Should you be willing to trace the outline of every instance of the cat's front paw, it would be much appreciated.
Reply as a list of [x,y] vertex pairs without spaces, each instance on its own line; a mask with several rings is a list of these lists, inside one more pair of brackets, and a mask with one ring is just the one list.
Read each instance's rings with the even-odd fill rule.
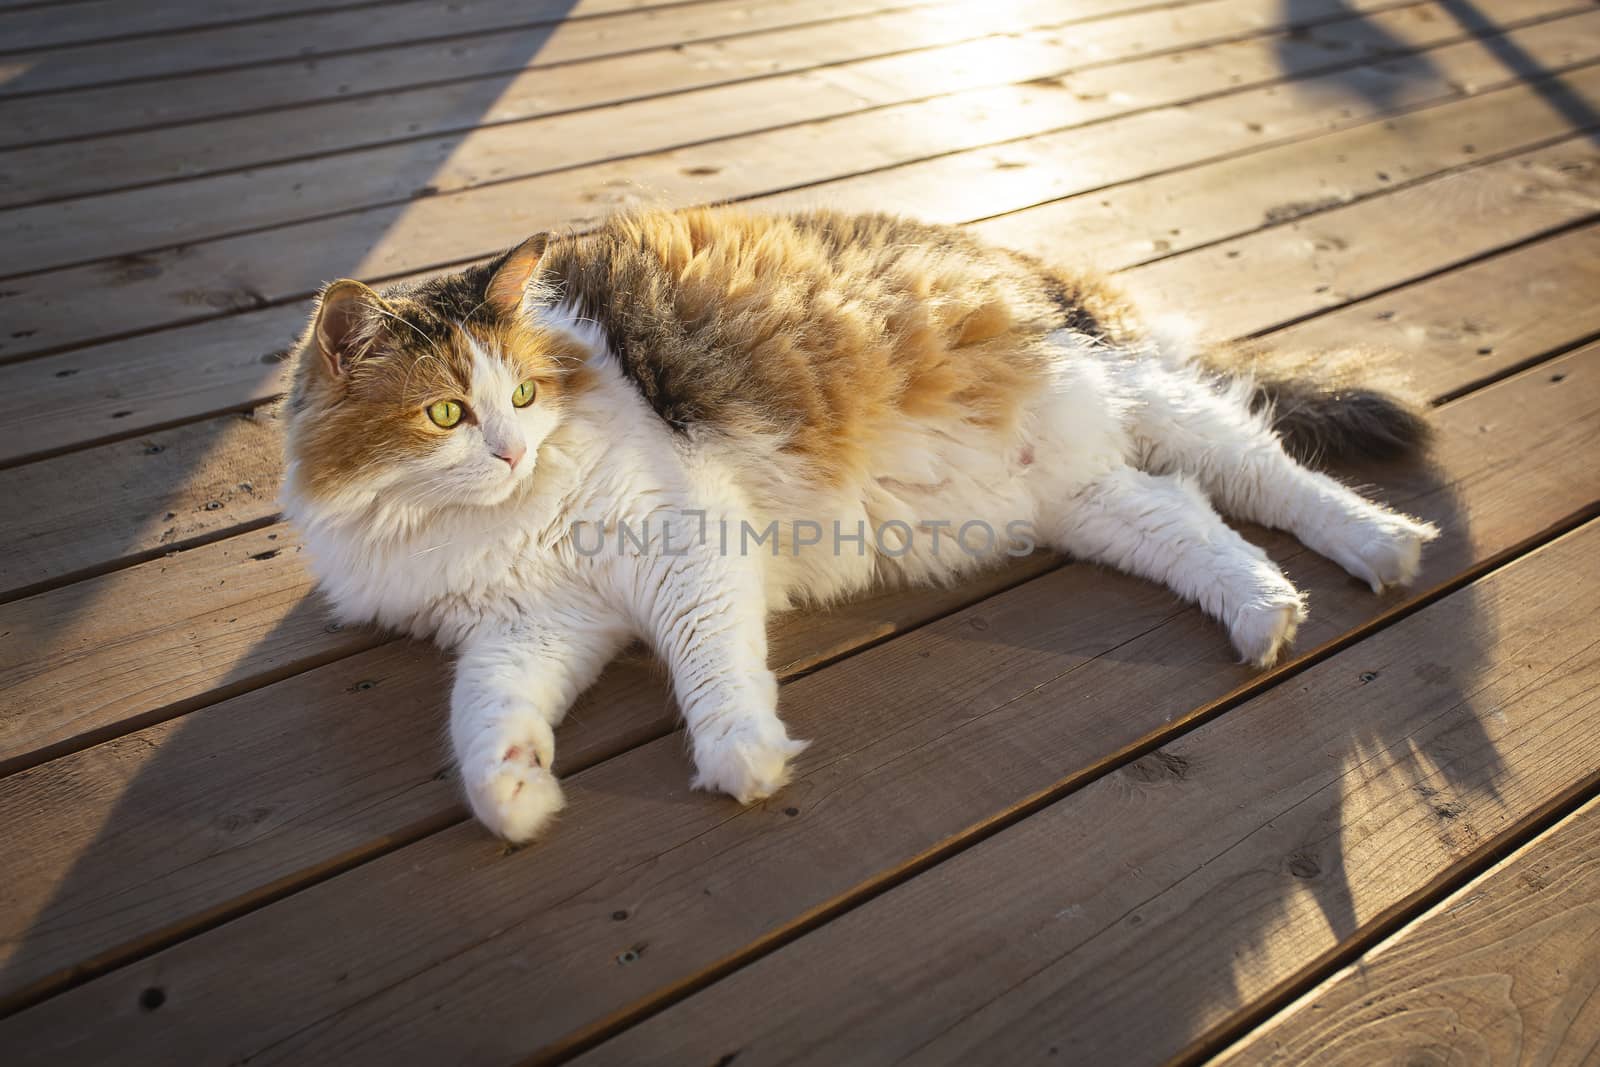
[[565,804],[562,790],[551,770],[553,755],[553,737],[549,726],[541,722],[515,740],[497,739],[476,747],[461,764],[462,778],[473,813],[492,832],[511,843],[522,844],[537,836]]
[[1231,640],[1244,661],[1261,668],[1270,668],[1293,640],[1299,625],[1307,618],[1304,598],[1275,566],[1267,564],[1260,568],[1257,587],[1236,611],[1230,629]]
[[781,722],[774,716],[767,721],[743,721],[722,729],[718,726],[709,726],[697,732],[693,744],[697,774],[691,784],[693,788],[726,793],[745,805],[764,798],[786,785],[790,778],[789,760],[807,747],[809,742],[790,740]]

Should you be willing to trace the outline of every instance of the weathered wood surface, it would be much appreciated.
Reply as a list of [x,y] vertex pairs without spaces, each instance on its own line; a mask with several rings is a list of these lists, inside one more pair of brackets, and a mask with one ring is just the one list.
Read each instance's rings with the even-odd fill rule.
[[1464,1060],[1497,1064],[1579,1064],[1593,1061],[1600,1032],[1600,801],[1592,801],[1344,970],[1214,1061],[1220,1064],[1364,1065],[1381,1062],[1416,1062],[1449,1047]]
[[[752,1062],[1004,1062],[1158,1063],[1185,1052],[1227,1016],[1308,966],[1570,791],[1600,783],[1600,659],[1587,619],[1600,592],[1600,525],[1591,523],[1356,645],[1189,735],[1154,751],[627,1034],[580,1063],[710,1063],[732,1052]],[[495,976],[454,971],[483,991]],[[1369,1048],[1364,1063],[1390,1062]]]
[[[532,1048],[576,1037],[653,988],[670,988],[776,930],[971,830],[1238,689],[1258,684],[1228,661],[1223,636],[1157,589],[1075,566],[788,685],[786,718],[818,739],[800,779],[780,800],[735,817],[713,798],[684,794],[681,742],[669,736],[572,776],[563,831],[545,845],[487,862],[494,849],[471,824],[454,828],[47,1003],[0,1027],[26,1045],[60,1029],[52,1013],[91,1013],[106,1020],[98,1035],[72,1035],[51,1053],[95,1057],[97,1039],[153,1062],[177,1053],[166,1039],[201,1040],[234,1056],[393,1056],[376,1032],[416,1041],[392,1006],[459,985],[425,1020],[441,1043],[466,1039],[451,1019],[494,994],[493,976],[526,969],[529,958],[561,963],[511,984],[521,998],[537,987],[542,1010],[503,1038]],[[1590,351],[1495,386],[1447,408],[1441,473],[1414,472],[1411,489],[1395,494],[1406,507],[1446,525],[1452,536],[1433,557],[1426,585],[1444,582],[1600,501],[1586,455],[1600,432],[1600,353]],[[277,759],[300,738],[329,760],[326,731],[274,730],[257,715],[227,715],[214,728],[200,711],[165,746],[156,738],[149,772],[151,801],[119,793],[108,821],[156,822],[176,784],[194,777],[184,766],[227,748],[250,789],[262,739],[222,740],[239,723],[269,735]],[[1322,561],[1294,552],[1287,565],[1319,607],[1302,640],[1309,650],[1381,614],[1386,606]],[[364,796],[354,830],[409,813],[436,771],[412,739],[378,747],[372,727],[344,751],[326,786],[340,790],[367,760],[385,780],[409,759],[415,784],[388,813]],[[380,713],[391,731],[419,719],[412,738],[428,729],[444,687],[422,687],[425,717],[367,703],[335,715],[345,731]],[[137,991],[159,974],[183,1023],[172,1030],[141,1027]],[[242,1002],[225,991],[222,973],[246,958],[260,999]],[[652,946],[623,972],[614,970],[618,938]],[[705,886],[733,908],[692,908]],[[263,850],[243,848],[220,865],[232,870]],[[269,817],[286,804],[275,793],[262,806]],[[830,712],[845,702],[857,709],[846,722]],[[542,871],[537,889],[513,871]],[[125,1003],[128,1031],[110,1025]],[[153,855],[154,871],[179,859]],[[93,928],[82,916],[65,931]],[[62,907],[80,904],[69,887]],[[320,807],[340,811],[337,794]],[[272,1003],[270,1021],[254,1009]]]
[[[292,537],[280,547],[268,543],[282,532],[275,528],[239,542],[238,538],[11,605],[8,665],[0,662],[0,674],[28,710],[8,723],[0,760],[17,765],[34,761],[75,737],[97,739],[178,714],[201,702],[213,702],[374,644],[372,635],[330,631],[295,557]],[[177,604],[195,607],[120,615],[116,631],[97,625],[60,628],[47,621],[72,614],[72,603],[141,598],[141,587],[197,590],[233,582],[225,596],[176,595]],[[208,882],[210,865],[241,863],[240,858],[208,844],[205,862],[164,846],[151,857],[159,870],[176,869],[200,884]],[[838,645],[846,650],[885,635],[870,624],[860,633],[841,633]],[[926,609],[935,615],[966,603],[965,592],[926,601]],[[597,697],[610,717],[622,719],[633,710],[633,701]],[[162,882],[167,904],[180,914],[196,908]],[[426,792],[408,796],[403,823],[417,819],[412,802],[431,802]],[[143,735],[154,748],[181,727],[167,727]],[[169,770],[174,781],[188,781],[194,774],[181,759]],[[66,842],[47,820],[38,827],[43,838]],[[643,704],[665,709],[666,697],[652,689]],[[372,653],[373,675],[397,653]],[[1446,388],[1461,388],[1478,369],[1470,366]],[[85,937],[87,923],[80,914],[71,926],[74,938]],[[122,858],[131,882],[138,866],[128,854]],[[1261,274],[1254,283],[1268,288],[1277,284],[1271,274]],[[47,866],[37,876],[47,883],[56,877]],[[436,715],[436,703],[423,701],[426,716]],[[274,855],[266,865],[276,871],[284,858]],[[1381,218],[1368,225],[1375,232],[1388,224]],[[382,817],[382,807],[365,812],[370,819]],[[68,898],[57,905],[68,911],[77,904]],[[443,677],[426,686],[443,691]],[[125,906],[116,915],[119,924],[128,918]]]
[[[244,408],[275,395],[281,387],[276,358],[301,330],[308,307],[294,304],[0,368],[0,414],[27,430],[0,443],[0,462],[20,459],[216,412]],[[1133,181],[1153,171],[1205,159],[1216,136],[1196,141],[1195,132],[1221,125],[1234,131],[1241,149],[1258,140],[1248,108],[1214,115],[1208,103],[1165,111],[1168,121],[1156,127],[1140,122],[1132,138],[1109,136],[1077,189],[1086,191],[1113,180]],[[1591,16],[1582,23],[1595,31],[1586,38],[1577,27],[1542,26],[1539,31],[1553,48],[1600,50],[1600,16]],[[1550,190],[1546,226],[1585,216],[1586,205],[1570,202],[1558,188]],[[1026,205],[1062,193],[1053,168],[1038,168]],[[1463,46],[1464,75],[1493,57],[1479,44]],[[1279,100],[1262,92],[1253,99],[1267,122],[1285,112]],[[1305,154],[1304,148],[1283,145],[1268,162],[1286,167]],[[1162,230],[1181,229],[1189,214],[1158,210]],[[1302,116],[1277,123],[1305,131],[1320,128],[1314,108],[1309,118]],[[1277,199],[1240,222],[1250,228],[1264,224],[1267,210],[1285,203]],[[82,419],[63,420],[45,415],[68,405],[82,412]],[[1404,137],[1375,135],[1392,152],[1403,151]],[[1114,123],[1089,132],[1087,148],[1094,148]],[[1076,256],[1069,237],[1061,239],[1052,252]],[[1301,242],[1279,238],[1287,255],[1297,255]],[[1312,196],[1321,186],[1306,178],[1302,195]],[[1153,248],[1135,251],[1134,263],[1156,253]],[[1324,293],[1313,306],[1325,307],[1334,302]],[[1531,237],[1526,226],[1508,239]],[[1513,127],[1502,127],[1504,137],[1517,138]],[[1299,191],[1291,181],[1276,192]],[[1256,172],[1270,182],[1270,166]],[[1077,163],[1070,172],[1082,172],[1086,164]],[[1515,229],[1516,219],[1498,221]],[[1106,266],[1127,266],[1113,258]],[[1128,146],[1153,146],[1130,152]],[[1583,179],[1582,170],[1567,181]]]
[[[1098,67],[1147,54],[1261,33],[1260,24],[1304,26],[1351,16],[1341,0],[1310,0],[1317,5],[1280,17],[1272,0],[1213,0],[1189,7],[1141,13],[1060,29],[1066,9],[1028,10],[1018,20],[987,20],[968,29],[990,31],[964,43],[907,52],[895,26],[874,39],[897,54],[796,74],[754,78],[706,89],[662,95],[630,103],[628,123],[600,127],[586,110],[430,138],[408,137],[400,144],[328,155],[16,210],[0,221],[0,235],[10,256],[34,270],[196,241],[260,227],[429,196],[452,194],[470,188],[918,100],[935,84],[941,94],[1026,81],[1030,77],[1067,77],[1086,66]],[[35,189],[56,186],[24,170],[19,179]],[[73,161],[72,174],[100,173]],[[290,134],[284,144],[311,156]],[[140,155],[148,159],[153,146],[140,144]],[[501,96],[495,109],[515,108]],[[250,129],[253,143],[266,131]]]
[[[1,145],[47,143],[227,116],[270,116],[274,110],[304,107],[347,98],[360,101],[357,127],[399,95],[416,115],[417,130],[405,123],[393,133],[425,133],[428,116],[455,116],[450,127],[471,128],[480,118],[527,117],[523,110],[501,115],[497,97],[503,90],[514,102],[524,90],[538,93],[523,106],[555,111],[638,98],[706,83],[691,72],[721,71],[710,83],[761,72],[795,71],[827,59],[835,36],[874,37],[879,16],[906,15],[892,27],[911,44],[939,43],[975,20],[970,4],[937,2],[910,6],[877,0],[863,0],[859,4],[829,6],[832,17],[815,23],[804,4],[773,8],[788,20],[767,14],[750,27],[723,24],[719,36],[658,49],[626,49],[565,61],[566,73],[540,62],[544,49],[497,31],[453,37],[444,49],[433,43],[413,43],[206,74],[171,75],[112,88],[68,90],[11,102],[0,96],[0,128],[14,131]],[[316,112],[307,114],[305,135],[329,150],[364,144],[360,128],[342,142],[339,133],[351,127],[351,113],[334,111],[331,126]],[[1124,9],[1122,0],[1079,0],[1072,8],[1076,18]],[[1001,18],[1047,0],[1005,0],[985,7],[982,19]],[[767,40],[765,34],[807,30],[814,26],[825,29],[824,39]],[[841,58],[882,51],[881,43],[865,39]],[[555,26],[545,44],[571,32]],[[815,61],[805,54],[807,47],[820,53]]]
[[[0,581],[0,1017],[7,1062],[543,1062],[585,1055],[603,1062],[1049,1058],[1139,1063],[1233,1046],[1236,1057],[1324,1045],[1321,1009],[1367,1011],[1344,962],[1398,960],[1445,997],[1453,958],[1500,962],[1531,1036],[1592,1031],[1573,1001],[1518,1000],[1512,949],[1551,920],[1518,890],[1490,933],[1433,939],[1465,878],[1517,887],[1528,863],[1493,864],[1600,786],[1589,711],[1600,390],[1600,214],[1600,20],[1581,0],[1295,0],[941,2],[746,0],[420,3],[414,0],[0,3],[0,420],[0,491],[8,500]],[[449,670],[437,652],[376,633],[330,630],[276,506],[282,430],[268,409],[309,292],[334,273],[406,277],[483,255],[533,228],[578,227],[642,195],[668,204],[727,197],[762,207],[899,208],[1069,263],[1096,262],[1223,335],[1266,334],[1282,346],[1382,348],[1440,407],[1436,465],[1348,472],[1446,529],[1417,590],[1377,599],[1286,537],[1253,532],[1313,597],[1298,660],[1264,677],[1234,665],[1220,631],[1155,587],[1043,556],[955,590],[888,594],[776,622],[772,647],[789,721],[815,740],[792,788],[751,810],[686,790],[688,769],[660,671],[630,652],[583,701],[557,740],[572,806],[549,841],[509,855],[464,817],[439,738]],[[1539,960],[1584,959],[1556,943]]]
[[[863,9],[862,0],[774,0],[760,5],[731,0],[638,5],[580,0],[456,0],[443,6],[426,0],[402,0],[381,5],[378,14],[355,6],[342,11],[313,8],[300,15],[234,27],[197,28],[133,40],[73,45],[8,58],[17,73],[0,87],[0,96],[22,95],[283,62],[308,63],[324,57],[419,41],[446,41],[467,34],[491,34],[527,55],[536,53],[548,63],[696,40],[758,26],[819,20]],[[891,0],[873,7],[895,7]]]
[[[1044,132],[1300,74],[1350,66],[1362,55],[1459,39],[1464,32],[1439,9],[1425,20],[1402,8],[1278,38],[1256,38],[1087,71],[1068,92],[1027,84],[977,89],[585,168],[472,188],[457,194],[381,206],[247,234],[144,253],[125,248],[121,258],[5,279],[6,313],[30,333],[7,352],[19,355],[200,320],[310,295],[322,280],[348,274],[383,279],[482,257],[535,230],[578,225],[613,207],[647,198],[656,201],[746,198]],[[1586,10],[1565,0],[1493,0],[1507,8],[1506,19]],[[104,288],[107,299],[87,304],[75,297],[87,288]]]
[[[539,67],[462,82],[459,68],[448,93],[431,86],[351,100],[349,93],[300,107],[107,137],[80,139],[10,153],[0,180],[0,204],[44,194],[53,199],[251,167],[246,187],[263,190],[277,207],[315,215],[316,195],[366,204],[376,181],[418,180],[419,165],[436,172],[429,185],[440,191],[459,186],[465,173],[497,178],[568,166],[559,153],[590,152],[605,145],[571,144],[563,137],[579,122],[587,135],[610,133],[612,154],[647,151],[650,137],[707,138],[719,127],[737,131],[782,123],[785,113],[810,117],[872,105],[870,94],[891,92],[930,62],[943,68],[914,81],[924,95],[931,84],[946,92],[986,71],[992,83],[1016,80],[1000,63],[1026,46],[997,37],[1071,25],[1068,57],[1101,63],[1194,40],[1260,31],[1275,24],[1271,4],[1260,2],[1253,9],[1234,0],[1203,0],[1192,7],[1133,13],[1120,18],[1112,0],[1063,7],[1048,0],[1018,0],[985,9],[981,21],[959,6],[918,7],[816,23],[716,41],[701,59],[682,46],[579,62],[580,69]],[[649,101],[622,130],[599,129],[581,111],[610,104]],[[299,198],[285,197],[295,173],[262,165],[303,158],[319,180]],[[1348,9],[1320,0],[1321,4],[1289,13],[1295,26],[1337,18]],[[402,154],[351,151],[394,142],[420,142]],[[796,111],[795,92],[823,93],[810,111]],[[221,233],[231,222],[228,215],[190,221]],[[399,185],[389,195],[412,196],[416,185]],[[345,160],[308,159],[331,151],[349,155]],[[398,169],[388,176],[368,172],[380,166]],[[565,124],[542,121],[555,114],[567,116]],[[335,175],[353,188],[329,187]],[[893,79],[879,86],[880,70]],[[1140,38],[1124,32],[1143,27]]]

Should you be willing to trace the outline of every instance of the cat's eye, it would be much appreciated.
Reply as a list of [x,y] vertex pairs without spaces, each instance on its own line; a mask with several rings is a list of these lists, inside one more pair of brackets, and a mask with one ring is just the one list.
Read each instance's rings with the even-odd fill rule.
[[437,426],[444,429],[452,428],[461,421],[463,414],[463,407],[457,400],[440,400],[432,403],[425,409],[430,420]]
[[521,382],[513,393],[512,401],[515,407],[520,408],[525,407],[532,402],[536,394],[536,385],[532,379]]

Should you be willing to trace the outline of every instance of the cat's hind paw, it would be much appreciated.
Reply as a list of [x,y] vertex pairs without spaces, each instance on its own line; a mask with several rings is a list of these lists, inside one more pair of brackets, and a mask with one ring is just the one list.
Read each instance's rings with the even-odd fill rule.
[[1375,594],[1393,585],[1411,585],[1422,568],[1422,546],[1438,536],[1438,527],[1363,501],[1362,510],[1339,528],[1327,554],[1351,574],[1370,586]]
[[1307,616],[1304,598],[1282,574],[1276,574],[1275,579],[1238,610],[1230,628],[1231,640],[1243,661],[1262,669],[1271,667],[1293,640],[1298,628]]
[[471,807],[478,819],[493,833],[510,843],[521,844],[535,838],[564,806],[563,791],[549,767],[554,747],[540,739],[496,746],[463,762],[462,776]]
[[770,723],[754,722],[740,723],[712,738],[704,729],[694,739],[694,754],[697,772],[691,783],[692,788],[728,794],[742,804],[749,804],[769,796],[788,783],[791,773],[790,760],[806,748],[809,742],[790,740],[781,722],[774,717]]
[[1412,585],[1420,570],[1423,545],[1439,537],[1438,527],[1397,514],[1387,514],[1381,522],[1374,523],[1370,533],[1356,549],[1352,560],[1345,565],[1353,575],[1367,583],[1376,594],[1388,587]]

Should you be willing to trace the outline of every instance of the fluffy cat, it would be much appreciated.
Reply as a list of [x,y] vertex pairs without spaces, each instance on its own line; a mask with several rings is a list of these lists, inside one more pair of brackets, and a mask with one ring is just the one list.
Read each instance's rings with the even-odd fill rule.
[[552,728],[625,642],[642,635],[669,667],[697,769],[693,784],[751,802],[780,788],[801,748],[781,723],[766,647],[767,614],[801,602],[831,601],[882,582],[948,582],[1038,543],[1165,584],[1222,623],[1245,661],[1270,666],[1306,616],[1303,598],[1273,562],[1224,523],[1215,510],[1288,531],[1377,590],[1412,580],[1433,527],[1374,504],[1290,456],[1400,453],[1422,443],[1426,424],[1402,402],[1367,387],[1273,374],[1272,363],[1196,352],[1180,336],[1151,331],[1106,283],[978,242],[960,230],[889,217],[814,213],[771,216],[714,208],[624,215],[583,236],[538,235],[486,265],[380,294],[353,280],[328,285],[300,348],[288,405],[286,512],[303,530],[314,570],[340,616],[431,637],[459,652],[449,731],[471,809],[492,831],[516,843],[536,835],[561,807]]

